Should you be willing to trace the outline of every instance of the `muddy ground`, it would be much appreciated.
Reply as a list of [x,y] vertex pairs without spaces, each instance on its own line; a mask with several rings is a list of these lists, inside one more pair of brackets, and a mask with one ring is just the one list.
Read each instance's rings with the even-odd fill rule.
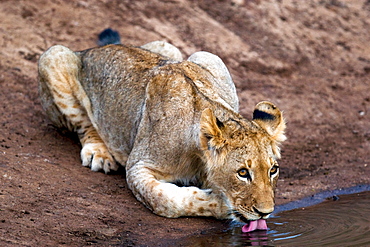
[[92,172],[80,165],[79,145],[73,137],[63,135],[51,126],[40,105],[37,86],[37,61],[41,53],[53,44],[62,44],[74,50],[80,50],[95,46],[98,33],[109,26],[120,32],[123,44],[141,45],[154,40],[165,40],[180,48],[186,58],[195,51],[203,50],[218,54],[230,69],[239,94],[242,114],[249,119],[255,104],[262,100],[269,100],[277,104],[284,112],[288,123],[287,140],[282,148],[281,175],[277,192],[277,203],[281,204],[325,190],[370,183],[370,1],[362,0],[345,1],[335,0],[306,1],[250,0],[215,1],[165,0],[142,1],[116,0],[67,1],[57,0],[11,1],[1,0],[0,5],[0,224],[0,246],[84,246],[88,245],[159,246],[174,239],[226,229],[228,222],[205,218],[166,219],[153,214],[137,201],[128,189],[124,174],[108,175]]

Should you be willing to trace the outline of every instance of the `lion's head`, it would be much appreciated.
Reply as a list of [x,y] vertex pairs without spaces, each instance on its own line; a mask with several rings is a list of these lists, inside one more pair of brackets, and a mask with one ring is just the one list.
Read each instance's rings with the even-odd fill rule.
[[235,219],[246,222],[247,221],[267,218],[274,208],[274,192],[279,174],[279,166],[276,160],[280,157],[279,144],[286,139],[284,134],[285,124],[281,111],[272,103],[264,101],[256,105],[253,115],[253,120],[249,121],[239,116],[220,121],[210,109],[204,110],[201,117],[200,127],[200,142],[207,162],[208,182],[211,187],[224,195],[230,209],[231,216]]

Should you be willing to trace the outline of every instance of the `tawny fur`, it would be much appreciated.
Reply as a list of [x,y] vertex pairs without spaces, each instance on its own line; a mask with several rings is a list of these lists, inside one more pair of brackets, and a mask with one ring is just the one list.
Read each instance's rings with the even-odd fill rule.
[[40,95],[42,104],[48,116],[56,126],[77,132],[82,145],[81,155],[82,165],[91,167],[93,171],[103,170],[107,173],[118,169],[119,165],[125,166],[128,184],[136,198],[157,214],[168,217],[193,216],[213,216],[219,218],[232,218],[245,221],[268,217],[274,207],[274,191],[278,175],[278,168],[276,159],[280,158],[279,145],[284,139],[285,124],[281,111],[270,102],[260,102],[256,107],[253,120],[249,121],[238,114],[238,100],[234,84],[226,67],[217,56],[204,52],[195,53],[184,62],[178,49],[164,42],[153,42],[141,47],[111,45],[75,52],[63,46],[53,46],[40,57],[39,68]]

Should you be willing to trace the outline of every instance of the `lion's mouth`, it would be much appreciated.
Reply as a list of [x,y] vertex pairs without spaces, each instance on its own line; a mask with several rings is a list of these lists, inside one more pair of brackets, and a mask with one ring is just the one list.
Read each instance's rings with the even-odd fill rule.
[[249,232],[257,230],[266,230],[268,229],[267,226],[265,219],[261,219],[251,220],[247,219],[247,218],[237,211],[235,211],[234,214],[235,217],[239,220],[245,223],[246,223],[242,228],[242,232],[246,233]]
[[247,223],[252,220],[249,220],[239,212],[237,210],[236,212],[235,210],[234,215],[238,220],[242,222]]
[[267,227],[266,221],[263,219],[258,219],[260,220],[252,221],[251,221],[242,227],[242,232],[246,233],[249,232],[257,230],[265,230],[269,229]]
[[[240,210],[235,210],[234,209],[233,214],[237,220],[241,221],[246,223],[250,221],[253,221],[265,218],[268,218],[264,215],[260,215],[256,213],[252,212],[242,209]],[[244,213],[241,213],[242,212]]]

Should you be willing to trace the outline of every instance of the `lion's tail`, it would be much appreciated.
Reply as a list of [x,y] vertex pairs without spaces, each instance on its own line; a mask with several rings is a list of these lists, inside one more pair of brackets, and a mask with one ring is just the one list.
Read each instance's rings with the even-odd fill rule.
[[100,46],[102,46],[110,44],[121,44],[120,37],[119,33],[116,31],[109,28],[108,28],[104,30],[98,35],[98,39],[97,44]]

